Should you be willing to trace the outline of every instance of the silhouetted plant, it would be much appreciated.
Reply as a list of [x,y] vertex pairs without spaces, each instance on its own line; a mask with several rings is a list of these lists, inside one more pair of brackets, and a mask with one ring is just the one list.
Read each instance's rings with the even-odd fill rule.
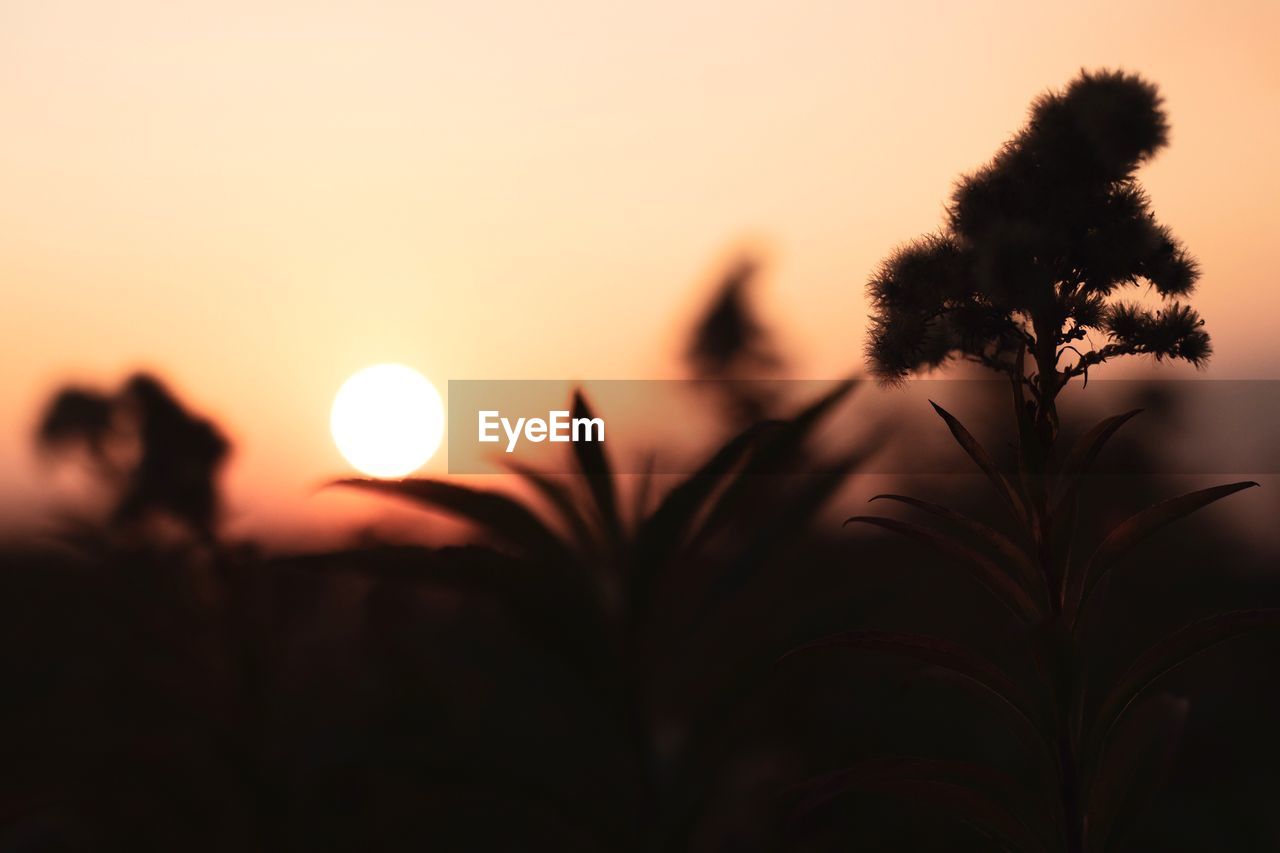
[[[897,250],[870,280],[869,291],[874,307],[868,353],[872,370],[890,381],[958,357],[974,360],[1010,377],[1030,394],[1040,441],[1051,444],[1057,429],[1056,396],[1073,377],[1086,377],[1091,367],[1123,355],[1143,354],[1204,364],[1212,350],[1198,313],[1177,301],[1152,311],[1112,298],[1124,287],[1147,283],[1165,298],[1189,295],[1199,275],[1197,264],[1165,226],[1156,221],[1134,171],[1167,144],[1168,126],[1156,87],[1134,75],[1106,71],[1083,74],[1062,91],[1045,93],[1032,106],[1029,124],[1005,145],[990,165],[960,180],[947,211],[947,228]],[[1026,357],[1035,367],[1028,377],[1022,363]],[[1077,348],[1096,336],[1106,342]],[[1074,360],[1059,366],[1069,352]]]
[[778,403],[775,384],[766,381],[783,367],[783,361],[767,329],[758,318],[749,294],[759,272],[759,263],[749,258],[741,258],[734,262],[723,275],[715,294],[694,328],[685,355],[687,365],[695,378],[714,381],[709,386],[725,414],[737,424],[748,424],[771,416]]
[[[1280,623],[1276,611],[1238,611],[1197,621],[1155,644],[1100,698],[1085,695],[1092,659],[1089,614],[1099,608],[1100,586],[1140,542],[1175,521],[1255,483],[1241,482],[1196,491],[1146,508],[1111,530],[1086,560],[1073,551],[1075,519],[1083,480],[1110,437],[1139,411],[1104,419],[1062,456],[1054,453],[1059,424],[1056,399],[1069,381],[1116,357],[1141,353],[1204,364],[1211,350],[1198,314],[1178,301],[1152,312],[1111,298],[1123,286],[1149,283],[1164,297],[1188,295],[1197,279],[1197,264],[1154,217],[1133,172],[1167,142],[1167,122],[1155,87],[1134,75],[1084,72],[1063,92],[1050,92],[1033,103],[1029,124],[1005,145],[990,165],[963,179],[953,195],[946,230],[897,250],[871,279],[869,289],[874,308],[868,354],[874,372],[891,382],[958,357],[977,361],[1009,378],[1018,430],[1018,477],[1007,477],[968,430],[950,413],[933,404],[955,439],[994,487],[1018,534],[1012,537],[956,510],[901,495],[878,495],[935,516],[961,534],[882,516],[856,516],[848,521],[881,527],[924,543],[962,566],[1008,610],[1039,665],[1037,683],[1021,684],[980,655],[941,638],[881,631],[858,631],[830,638],[808,648],[845,647],[893,653],[953,672],[1002,702],[1014,726],[1051,770],[1055,795],[1043,804],[1019,804],[1015,785],[989,768],[919,759],[877,762],[838,772],[809,785],[807,806],[817,805],[844,789],[906,793],[957,814],[1014,850],[1100,851],[1120,835],[1133,813],[1143,769],[1169,748],[1165,742],[1113,736],[1129,717],[1143,716],[1147,732],[1172,733],[1185,706],[1139,699],[1155,681],[1199,652],[1250,629]],[[1106,342],[1078,349],[1095,334]]]
[[[673,756],[662,742],[660,721],[649,717],[659,688],[682,663],[665,655],[688,655],[680,646],[728,607],[765,566],[802,538],[824,504],[866,454],[850,451],[816,471],[804,448],[815,427],[854,387],[845,381],[789,418],[752,424],[718,448],[691,475],[677,483],[650,509],[639,493],[627,501],[604,444],[573,444],[575,475],[564,479],[517,464],[510,466],[545,506],[545,510],[503,493],[470,488],[441,479],[345,480],[338,484],[393,495],[465,519],[536,567],[557,591],[564,610],[550,629],[577,626],[558,646],[577,660],[589,684],[603,687],[604,698],[633,733],[652,803],[636,845],[642,849],[682,848],[695,825],[690,809],[707,795],[708,780],[696,778],[694,755],[720,736],[724,720],[767,670],[769,657],[748,660],[748,672],[734,673],[732,662],[722,659],[714,681],[719,686],[686,724],[682,748]],[[572,401],[573,418],[594,416],[580,392]],[[642,478],[636,491],[648,489]]]
[[203,541],[214,539],[218,510],[217,475],[230,447],[213,423],[189,412],[158,379],[142,373],[130,377],[116,394],[108,395],[80,388],[67,388],[55,395],[38,427],[37,440],[42,448],[59,453],[79,446],[86,450],[97,475],[114,489],[116,499],[110,518],[111,525],[130,529],[156,513],[180,522]]

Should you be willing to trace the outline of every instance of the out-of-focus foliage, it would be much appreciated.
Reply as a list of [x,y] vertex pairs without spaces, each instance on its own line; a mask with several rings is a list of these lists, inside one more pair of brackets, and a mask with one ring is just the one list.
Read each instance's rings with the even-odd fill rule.
[[133,528],[155,515],[164,515],[186,526],[194,535],[211,541],[217,525],[218,505],[217,477],[231,446],[211,422],[188,411],[159,380],[146,374],[135,374],[113,395],[74,387],[61,390],[51,401],[38,427],[37,440],[42,449],[61,454],[78,447],[86,451],[99,476],[111,485],[115,494],[112,521],[119,526]]
[[694,378],[709,381],[706,385],[727,418],[738,425],[746,425],[773,415],[779,404],[776,384],[768,381],[782,370],[785,364],[769,331],[758,318],[751,295],[760,273],[759,263],[749,257],[735,260],[724,273],[708,305],[693,330],[685,355],[687,365]]
[[[790,558],[802,545],[823,506],[867,452],[851,450],[822,466],[815,466],[808,444],[814,429],[855,386],[844,382],[788,418],[751,424],[712,453],[693,474],[674,484],[649,508],[646,481],[639,480],[636,494],[627,497],[605,446],[593,443],[574,444],[575,476],[564,478],[515,465],[536,502],[440,480],[346,480],[341,485],[392,495],[470,521],[501,547],[519,557],[542,588],[554,591],[561,615],[537,631],[546,647],[558,649],[618,713],[618,723],[636,746],[650,810],[634,833],[641,849],[691,846],[703,820],[698,802],[717,795],[723,761],[742,760],[736,751],[747,745],[726,741],[721,726],[738,714],[796,628],[785,618],[756,628],[749,655],[723,649],[713,672],[698,668],[721,626],[740,624],[743,602],[768,575],[782,582]],[[574,395],[573,418],[594,416],[584,397]]]

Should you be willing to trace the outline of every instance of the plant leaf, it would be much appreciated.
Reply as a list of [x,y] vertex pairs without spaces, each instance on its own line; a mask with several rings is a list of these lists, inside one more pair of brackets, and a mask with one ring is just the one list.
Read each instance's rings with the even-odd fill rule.
[[1140,655],[1101,704],[1092,729],[1088,767],[1096,767],[1098,757],[1105,753],[1109,736],[1117,722],[1140,695],[1158,679],[1213,646],[1256,630],[1280,628],[1280,609],[1254,609],[1228,612],[1196,621],[1171,634]]
[[838,634],[801,646],[783,656],[784,660],[794,655],[813,651],[846,648],[897,655],[949,671],[982,688],[984,693],[997,699],[1027,726],[1026,731],[1038,737],[1046,732],[1043,716],[1037,709],[1036,701],[998,667],[974,651],[945,639],[912,633],[871,630],[858,630]]
[[686,543],[697,518],[703,511],[712,494],[722,485],[729,472],[742,460],[765,433],[780,426],[775,422],[762,422],[748,427],[723,445],[691,475],[672,488],[638,530],[635,543],[636,560],[630,579],[632,605],[638,616],[650,607],[664,567]]
[[643,525],[638,536],[642,564],[661,562],[677,548],[693,525],[693,521],[708,499],[729,472],[767,432],[781,428],[779,422],[762,422],[748,427],[723,445],[692,474],[669,491]]
[[994,462],[982,446],[956,418],[936,403],[930,400],[931,405],[947,425],[953,436],[969,456],[988,478],[1008,505],[1015,518],[1025,524],[1028,518],[1027,509],[1018,492],[1004,475],[999,471]]
[[478,490],[444,481],[430,479],[376,480],[359,478],[339,480],[332,484],[399,497],[468,520],[531,556],[562,561],[569,565],[577,562],[564,544],[539,518],[518,501],[500,493]]
[[761,488],[772,489],[772,484],[765,478],[780,475],[794,475],[796,471],[795,463],[813,429],[830,410],[856,387],[853,380],[844,380],[791,418],[782,421],[762,439],[756,451],[712,504],[695,538],[695,545],[704,542],[735,517],[742,505],[761,492]]
[[1089,831],[1091,847],[1105,851],[1109,839],[1123,840],[1123,836],[1164,782],[1171,768],[1187,718],[1190,703],[1187,699],[1161,695],[1140,703],[1118,723],[1117,736],[1111,739],[1089,799]]
[[1109,439],[1127,422],[1144,411],[1142,407],[1121,414],[1105,418],[1078,439],[1064,460],[1060,470],[1063,477],[1073,478],[1088,471]]
[[639,531],[646,519],[654,480],[654,471],[656,464],[656,453],[650,452],[645,455],[638,483],[633,493],[632,518],[632,531]]
[[1033,596],[1037,594],[1047,595],[1047,588],[1044,576],[1032,561],[1026,551],[1005,535],[984,523],[944,506],[898,494],[881,494],[873,497],[868,501],[891,500],[906,504],[956,524],[987,543],[1008,560],[1013,569],[1012,574],[1019,578],[1022,585]]
[[[622,526],[618,508],[614,477],[603,442],[585,441],[571,443],[580,470],[585,477],[609,540],[616,546],[622,539]],[[572,416],[575,420],[581,418],[591,419],[595,417],[580,390],[574,390]]]
[[767,516],[743,532],[732,551],[734,556],[724,561],[721,571],[710,578],[710,588],[691,620],[695,626],[704,624],[716,607],[733,600],[786,545],[805,535],[822,508],[865,458],[861,454],[853,454],[820,472],[805,476],[800,484],[786,490]]
[[1105,418],[1077,440],[1060,467],[1060,494],[1056,503],[1055,513],[1072,501],[1082,485],[1082,478],[1090,469],[1111,437],[1127,422],[1145,410],[1141,408],[1137,408],[1119,415]]
[[1064,601],[1076,582],[1073,578],[1074,571],[1071,558],[1079,496],[1085,476],[1109,439],[1128,421],[1144,410],[1140,408],[1102,420],[1078,439],[1059,468],[1059,493],[1052,514],[1054,524],[1050,538],[1056,547],[1052,555],[1054,576],[1058,583],[1057,593]]
[[1200,490],[1160,502],[1132,516],[1113,529],[1099,546],[1082,570],[1072,573],[1070,578],[1072,586],[1068,591],[1067,601],[1075,605],[1075,615],[1082,609],[1090,594],[1100,581],[1126,553],[1150,535],[1208,505],[1244,489],[1259,486],[1255,481],[1245,481]]
[[546,473],[514,460],[505,460],[503,464],[519,477],[527,482],[540,494],[545,498],[563,520],[585,556],[594,554],[598,546],[598,541],[575,501],[573,493],[565,485]]
[[965,566],[976,580],[1025,623],[1035,624],[1043,615],[1026,590],[998,564],[966,543],[946,533],[909,522],[878,516],[855,516],[846,520],[845,524],[860,523],[881,527],[920,542]]

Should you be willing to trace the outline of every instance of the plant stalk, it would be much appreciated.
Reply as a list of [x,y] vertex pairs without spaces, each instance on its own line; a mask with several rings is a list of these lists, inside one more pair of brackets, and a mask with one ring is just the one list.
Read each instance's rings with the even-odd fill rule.
[[[1015,407],[1019,420],[1019,434],[1036,445],[1019,453],[1020,479],[1024,483],[1033,511],[1028,514],[1029,538],[1038,545],[1038,560],[1050,591],[1058,588],[1058,568],[1055,553],[1067,543],[1055,541],[1053,511],[1047,499],[1051,457],[1059,425],[1055,399],[1062,385],[1056,368],[1055,331],[1049,325],[1037,323],[1037,345],[1035,350],[1037,398],[1032,411],[1021,408],[1015,380]],[[1074,712],[1082,701],[1078,664],[1072,647],[1058,647],[1059,633],[1051,630],[1037,632],[1038,657],[1044,664],[1057,705],[1058,732],[1057,743],[1059,798],[1063,823],[1063,842],[1066,853],[1084,853],[1087,849],[1087,825],[1077,740],[1071,736]],[[1051,620],[1061,620],[1063,601],[1051,594]]]

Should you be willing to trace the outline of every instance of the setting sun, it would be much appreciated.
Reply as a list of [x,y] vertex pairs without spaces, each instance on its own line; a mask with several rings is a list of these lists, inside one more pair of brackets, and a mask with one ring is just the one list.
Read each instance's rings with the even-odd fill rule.
[[331,410],[330,425],[334,441],[342,455],[352,466],[367,475],[383,478],[403,477],[422,466],[438,449],[443,435],[444,413],[441,396],[431,382],[415,370],[400,364],[381,364],[364,369],[351,376],[338,391]]

